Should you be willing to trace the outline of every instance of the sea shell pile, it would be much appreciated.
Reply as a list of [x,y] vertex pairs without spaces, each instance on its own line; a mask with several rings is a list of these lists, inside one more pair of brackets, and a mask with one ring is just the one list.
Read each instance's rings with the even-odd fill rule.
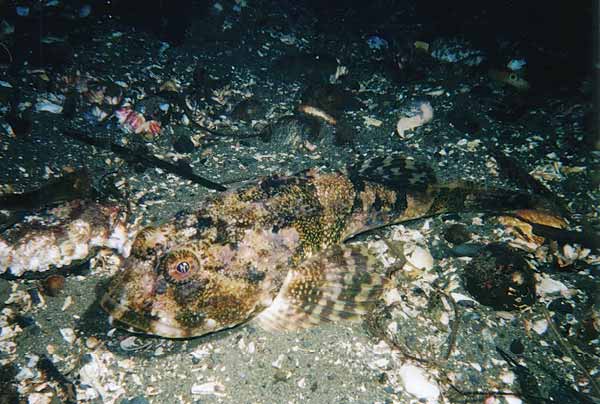
[[161,126],[160,122],[153,120],[146,120],[144,116],[129,107],[123,107],[114,112],[118,121],[124,131],[132,133],[139,134],[151,139],[157,136],[161,133]]

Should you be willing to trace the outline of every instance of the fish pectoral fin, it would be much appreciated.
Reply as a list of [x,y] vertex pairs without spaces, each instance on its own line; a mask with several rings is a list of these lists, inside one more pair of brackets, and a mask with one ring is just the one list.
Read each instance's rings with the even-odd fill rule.
[[268,331],[278,331],[308,328],[321,323],[343,319],[353,319],[367,312],[381,295],[388,283],[389,279],[373,271],[374,267],[382,265],[367,248],[367,246],[335,246],[323,251],[318,255],[308,260],[289,272],[279,293],[270,306],[253,319],[253,323]]

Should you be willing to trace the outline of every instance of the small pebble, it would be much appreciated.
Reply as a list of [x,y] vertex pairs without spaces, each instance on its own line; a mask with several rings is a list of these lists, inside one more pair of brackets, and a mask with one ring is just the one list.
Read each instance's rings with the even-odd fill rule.
[[15,319],[16,323],[23,329],[31,326],[35,324],[35,319],[29,316],[16,315]]
[[463,244],[457,245],[452,248],[451,251],[452,254],[459,257],[473,257],[477,255],[482,249],[484,245],[469,243],[465,243]]
[[291,375],[290,373],[280,369],[277,369],[274,374],[274,381],[277,382],[284,382],[288,380]]
[[43,286],[43,291],[47,296],[56,297],[61,293],[64,288],[65,284],[65,278],[60,275],[52,275],[44,279],[42,286]]
[[510,345],[510,350],[513,354],[518,355],[524,354],[523,353],[525,349],[524,346],[520,340],[518,339],[516,339],[512,341]]
[[195,150],[195,146],[188,136],[182,136],[184,135],[180,136],[174,141],[173,146],[174,150],[179,153],[185,154],[187,153],[191,153]]
[[564,314],[571,314],[575,311],[573,306],[567,299],[563,298],[559,298],[554,300],[548,305],[548,310],[549,310],[553,312]]
[[100,340],[96,337],[92,336],[88,338],[87,338],[85,342],[86,347],[89,349],[94,349],[100,344]]
[[461,224],[454,224],[444,230],[444,238],[449,242],[453,244],[462,244],[468,242],[471,238],[471,233],[467,229],[465,225]]
[[548,323],[546,319],[541,319],[534,322],[532,328],[534,331],[540,335],[544,334],[547,330],[548,326]]
[[32,303],[35,305],[40,305],[44,304],[45,301],[42,296],[39,292],[37,288],[31,288],[27,290],[27,291],[31,298]]
[[67,343],[72,344],[75,342],[76,338],[75,331],[71,328],[62,328],[61,327],[60,332],[63,338]]

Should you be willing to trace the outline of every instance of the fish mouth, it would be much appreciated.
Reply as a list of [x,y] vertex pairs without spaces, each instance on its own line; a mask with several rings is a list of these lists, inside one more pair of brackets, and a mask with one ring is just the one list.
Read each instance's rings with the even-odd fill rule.
[[127,331],[140,334],[147,334],[176,339],[181,338],[189,338],[194,335],[189,330],[176,326],[160,317],[142,314],[116,299],[109,293],[105,293],[100,302],[101,308],[108,313],[111,324],[115,321],[123,325]]

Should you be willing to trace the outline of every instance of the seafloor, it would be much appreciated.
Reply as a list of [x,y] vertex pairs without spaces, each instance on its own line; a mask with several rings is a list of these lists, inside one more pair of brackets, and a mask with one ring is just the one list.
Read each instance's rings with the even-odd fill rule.
[[[391,227],[360,239],[379,250],[387,266],[409,261],[393,274],[396,287],[364,322],[329,324],[303,331],[272,334],[247,326],[187,341],[138,336],[111,326],[97,302],[108,279],[119,267],[110,252],[103,251],[89,263],[59,271],[66,281],[55,297],[43,293],[45,275],[15,279],[6,275],[0,281],[0,362],[0,402],[56,403],[72,400],[94,403],[411,403],[415,402],[558,403],[598,402],[600,340],[599,259],[594,229],[599,223],[600,165],[597,139],[585,119],[592,113],[593,77],[564,68],[561,56],[544,55],[545,66],[535,66],[534,45],[505,44],[478,66],[440,61],[416,39],[443,48],[453,38],[422,36],[424,28],[400,17],[394,40],[381,50],[369,48],[367,33],[346,32],[333,20],[328,24],[308,13],[275,7],[263,10],[261,2],[223,2],[224,8],[193,21],[183,45],[172,47],[143,29],[106,16],[87,21],[59,37],[40,42],[45,60],[24,62],[17,68],[8,63],[1,69],[4,132],[0,135],[0,180],[5,192],[28,191],[63,173],[85,167],[102,193],[129,203],[135,216],[146,223],[162,222],[180,210],[197,207],[212,190],[160,168],[149,167],[100,146],[90,146],[66,136],[68,129],[175,162],[182,160],[197,174],[228,186],[275,173],[295,173],[314,166],[327,170],[343,167],[362,157],[399,152],[430,163],[441,181],[468,180],[486,186],[531,191],[531,177],[567,208],[569,229],[584,237],[572,239],[535,237],[524,227],[476,211],[440,216]],[[538,291],[520,307],[501,307],[464,289],[475,257],[487,243],[511,245],[527,262]],[[138,112],[161,123],[161,133],[144,135],[126,131],[111,114],[127,102]],[[401,117],[414,115],[418,102],[431,103],[433,120],[400,136],[395,127]],[[502,75],[510,59],[529,59],[531,67],[524,75],[528,89]],[[337,119],[335,125],[297,112],[300,104],[317,107]],[[500,152],[514,165],[498,164]],[[465,51],[476,44],[461,43]]]

